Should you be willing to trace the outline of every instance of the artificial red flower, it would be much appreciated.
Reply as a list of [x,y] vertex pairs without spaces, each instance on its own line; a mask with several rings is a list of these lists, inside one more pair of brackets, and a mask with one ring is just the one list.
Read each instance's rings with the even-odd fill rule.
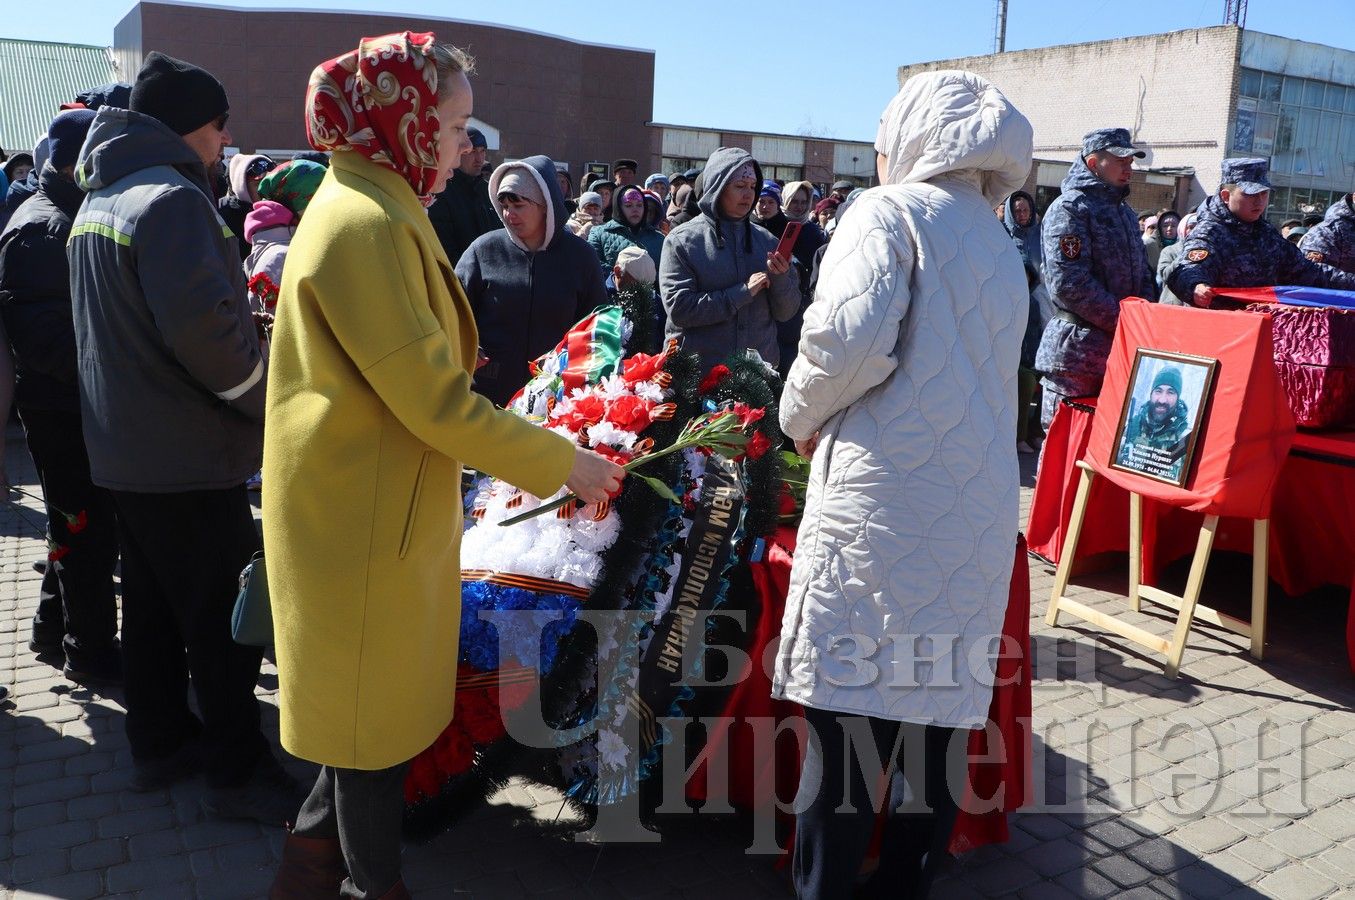
[[639,353],[623,361],[623,379],[628,384],[633,384],[651,379],[660,372],[667,359],[667,353],[654,355]]
[[755,423],[764,417],[766,411],[762,408],[750,408],[746,403],[740,402],[735,402],[732,409],[733,413],[738,417],[740,428],[745,430],[751,425]]
[[69,554],[70,550],[69,546],[59,545],[49,547],[48,562],[55,562],[60,560]]
[[714,389],[730,375],[730,369],[726,366],[722,364],[714,366],[700,384],[698,392],[703,395]]
[[751,460],[756,460],[762,457],[771,447],[771,441],[760,431],[756,431],[746,446],[746,451],[747,457]]
[[87,527],[88,521],[87,510],[82,510],[76,515],[66,514],[66,520],[67,530],[72,534],[77,534],[83,531]]
[[621,429],[637,434],[645,429],[651,422],[650,416],[651,402],[640,397],[632,395],[626,395],[613,400],[604,419]]
[[574,401],[569,415],[577,422],[580,427],[586,427],[596,424],[601,421],[606,412],[606,405],[604,400],[596,394],[588,394]]
[[264,272],[260,272],[248,280],[247,286],[250,291],[259,297],[265,308],[272,308],[277,304],[280,292],[278,285]]
[[632,461],[632,455],[628,452],[624,450],[616,449],[604,444],[601,444],[592,449],[597,453],[611,460],[619,465],[624,466]]

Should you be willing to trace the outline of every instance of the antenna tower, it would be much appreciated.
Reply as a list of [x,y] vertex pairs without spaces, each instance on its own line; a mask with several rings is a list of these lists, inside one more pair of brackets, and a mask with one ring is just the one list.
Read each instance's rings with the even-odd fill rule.
[[1248,0],[1224,0],[1224,24],[1230,24],[1245,28]]
[[995,29],[994,49],[995,53],[1001,53],[1005,51],[1008,0],[996,0]]

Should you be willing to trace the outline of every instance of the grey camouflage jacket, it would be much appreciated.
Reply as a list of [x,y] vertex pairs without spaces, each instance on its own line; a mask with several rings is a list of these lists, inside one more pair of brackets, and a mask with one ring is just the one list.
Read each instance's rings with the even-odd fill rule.
[[1167,284],[1175,295],[1190,305],[1197,285],[1238,288],[1282,285],[1297,285],[1355,290],[1355,275],[1310,260],[1264,218],[1252,223],[1243,222],[1233,215],[1217,194],[1204,199],[1197,211],[1197,222],[1189,237],[1184,241],[1181,255],[1167,275]]
[[1087,396],[1099,390],[1119,313],[1120,302],[1127,297],[1156,298],[1155,277],[1147,261],[1135,213],[1125,202],[1129,189],[1109,185],[1093,174],[1079,157],[1061,184],[1062,192],[1047,209],[1042,225],[1045,285],[1057,314],[1046,325],[1035,361],[1048,386],[1067,396]]
[[1355,209],[1352,205],[1352,194],[1347,194],[1329,208],[1323,221],[1309,230],[1298,246],[1310,260],[1328,265],[1349,272],[1355,272]]

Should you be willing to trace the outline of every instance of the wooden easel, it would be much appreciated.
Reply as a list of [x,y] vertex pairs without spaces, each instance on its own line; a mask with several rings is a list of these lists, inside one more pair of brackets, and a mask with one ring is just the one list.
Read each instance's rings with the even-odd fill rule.
[[1262,659],[1265,635],[1268,574],[1268,519],[1254,519],[1252,581],[1252,614],[1250,623],[1198,604],[1199,598],[1219,519],[1216,515],[1206,516],[1199,535],[1183,595],[1175,595],[1156,587],[1142,584],[1142,495],[1130,491],[1130,579],[1129,598],[1131,610],[1140,611],[1142,600],[1148,600],[1179,611],[1171,641],[1069,598],[1066,594],[1095,471],[1087,462],[1077,461],[1082,472],[1073,507],[1069,529],[1064,541],[1046,618],[1048,626],[1057,626],[1059,612],[1066,612],[1151,650],[1166,655],[1165,675],[1171,679],[1178,675],[1191,624],[1196,618],[1250,638],[1250,655]]

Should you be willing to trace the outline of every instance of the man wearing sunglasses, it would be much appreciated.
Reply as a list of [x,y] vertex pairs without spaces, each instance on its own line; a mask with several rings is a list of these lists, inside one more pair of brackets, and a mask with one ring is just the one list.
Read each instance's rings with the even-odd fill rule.
[[[128,789],[138,792],[156,791],[204,770],[209,789],[202,805],[215,815],[280,825],[295,812],[301,794],[273,756],[260,728],[260,709],[254,694],[263,650],[233,643],[229,624],[240,571],[261,546],[244,483],[261,465],[265,372],[234,237],[218,213],[206,172],[230,142],[227,92],[213,75],[191,64],[152,51],[137,76],[128,110],[104,107],[97,112],[74,172],[85,195],[68,243],[82,423],[93,482],[111,492],[117,515],[122,556],[122,624],[126,725],[135,770]],[[189,708],[190,681],[201,717]]]

